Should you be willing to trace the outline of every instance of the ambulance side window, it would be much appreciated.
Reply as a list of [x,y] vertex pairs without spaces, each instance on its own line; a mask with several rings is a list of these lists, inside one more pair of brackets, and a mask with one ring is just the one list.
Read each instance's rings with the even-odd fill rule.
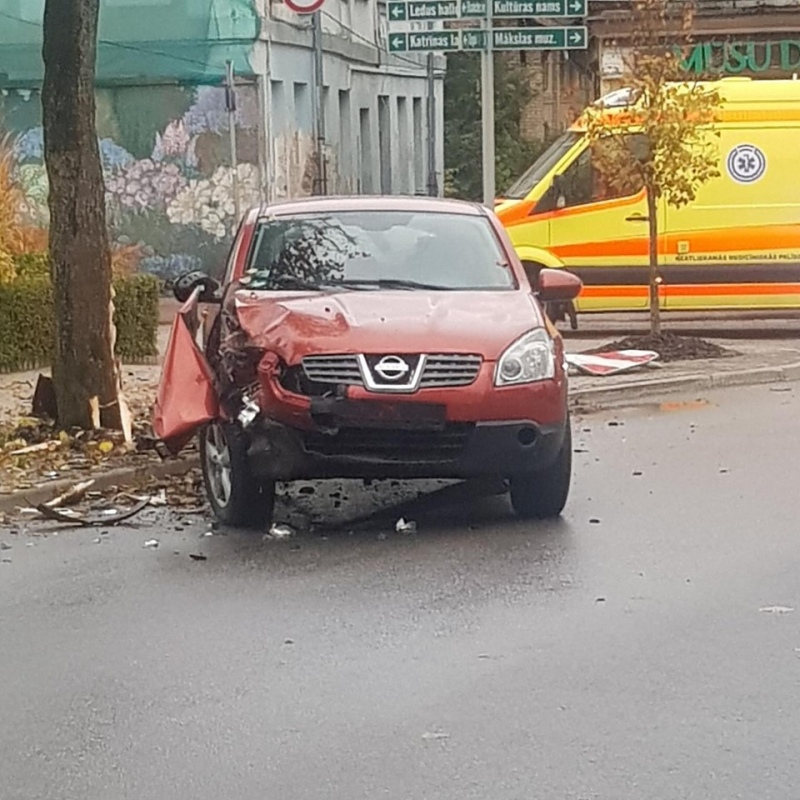
[[[560,208],[570,208],[637,195],[642,189],[642,181],[634,166],[614,175],[613,179],[609,179],[597,166],[597,149],[603,146],[601,142],[591,148],[587,148],[567,169],[559,178]],[[646,143],[643,136],[631,135],[626,143],[627,149],[634,154],[641,152],[641,147]]]

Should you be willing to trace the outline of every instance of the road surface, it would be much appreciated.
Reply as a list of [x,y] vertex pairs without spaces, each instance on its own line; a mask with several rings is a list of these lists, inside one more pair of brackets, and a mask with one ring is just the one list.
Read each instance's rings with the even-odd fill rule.
[[[417,509],[418,534],[397,535],[393,516],[361,524],[353,531],[329,527],[282,542],[233,534],[199,538],[206,525],[177,532],[174,520],[135,530],[115,530],[98,545],[95,532],[65,532],[45,538],[3,531],[0,571],[0,796],[5,800],[377,800],[539,800],[791,800],[800,782],[796,738],[800,723],[800,528],[798,387],[760,387],[710,395],[705,403],[639,409],[576,421],[576,480],[567,515],[557,524],[516,522],[505,499],[449,493]],[[161,540],[157,551],[142,547],[150,537]]]

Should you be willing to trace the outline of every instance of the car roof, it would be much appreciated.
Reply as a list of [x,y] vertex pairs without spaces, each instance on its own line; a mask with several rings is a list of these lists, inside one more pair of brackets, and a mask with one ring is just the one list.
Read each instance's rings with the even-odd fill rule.
[[487,212],[481,205],[458,200],[429,197],[395,196],[321,196],[279,202],[261,207],[260,216],[274,215],[279,216],[299,214],[315,214],[351,211],[373,211],[459,214],[469,216],[486,216]]

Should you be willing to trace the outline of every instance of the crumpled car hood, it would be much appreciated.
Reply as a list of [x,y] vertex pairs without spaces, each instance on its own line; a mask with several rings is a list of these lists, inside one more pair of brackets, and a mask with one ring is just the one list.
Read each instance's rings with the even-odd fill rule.
[[296,363],[306,355],[317,353],[462,353],[479,354],[488,360],[495,360],[509,344],[527,331],[543,325],[542,315],[534,299],[524,291],[426,293],[421,291],[396,292],[368,291],[352,291],[325,294],[269,293],[241,290],[235,294],[236,313],[241,326],[256,346],[274,352],[290,364]]

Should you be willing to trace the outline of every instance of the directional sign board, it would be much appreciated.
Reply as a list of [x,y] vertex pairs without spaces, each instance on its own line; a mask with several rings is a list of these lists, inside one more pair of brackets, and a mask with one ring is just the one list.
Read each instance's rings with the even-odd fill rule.
[[410,2],[388,2],[388,17],[391,22],[404,22],[438,20],[450,20],[459,18],[459,6],[457,0],[410,0]]
[[522,28],[502,28],[493,30],[493,50],[553,50],[586,49],[588,45],[588,29],[584,27]]
[[[501,28],[492,30],[492,49],[497,50],[567,50],[586,49],[588,44],[588,35],[587,28],[583,26],[571,27]],[[487,32],[482,30],[461,30],[417,33],[395,32],[389,34],[389,52],[420,52],[437,51],[444,52],[461,50],[474,51],[485,50],[487,45]]]
[[[492,0],[491,16],[495,18],[570,18],[585,17],[587,13],[587,0]],[[461,16],[471,18],[483,18],[487,16],[486,0],[461,0]]]
[[455,51],[460,49],[460,31],[438,31],[440,32],[410,33],[390,33],[388,38],[389,52],[420,52],[443,51]]
[[[389,22],[396,23],[419,21],[450,20],[462,18],[474,19],[487,17],[487,0],[390,0],[387,11]],[[587,0],[491,0],[491,16],[495,18],[561,18],[584,17],[587,12]]]

